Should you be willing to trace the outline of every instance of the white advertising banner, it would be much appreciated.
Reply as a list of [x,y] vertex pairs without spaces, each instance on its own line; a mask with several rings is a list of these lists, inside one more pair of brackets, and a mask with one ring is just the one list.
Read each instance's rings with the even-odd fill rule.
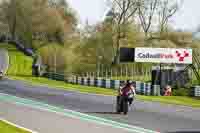
[[192,49],[185,49],[161,48],[135,48],[135,62],[143,62],[160,63],[168,63],[185,64],[192,64]]

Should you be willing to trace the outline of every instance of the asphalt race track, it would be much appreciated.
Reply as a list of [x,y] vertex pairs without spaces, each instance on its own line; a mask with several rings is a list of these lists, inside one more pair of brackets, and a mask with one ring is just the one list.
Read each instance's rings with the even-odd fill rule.
[[[52,112],[39,109],[27,106],[20,105],[14,104],[11,102],[5,102],[4,100],[0,100],[0,106],[1,110],[0,117],[4,117],[0,119],[2,119],[14,123],[21,127],[24,127],[34,133],[66,133],[70,132],[75,133],[84,132],[82,131],[89,133],[101,133],[105,132],[114,133],[129,133],[129,130],[122,129],[96,123],[95,122],[85,121],[78,118],[74,118],[65,116],[62,114]],[[134,130],[133,129],[134,133],[140,133],[140,131]]]
[[2,80],[0,83],[0,93],[8,94],[23,98],[30,99],[41,102],[51,105],[84,113],[91,115],[96,116],[116,121],[121,123],[125,123],[136,126],[155,131],[170,133],[187,132],[189,133],[193,131],[194,132],[200,133],[200,109],[196,109],[188,107],[179,106],[173,105],[166,105],[153,102],[145,102],[136,100],[134,105],[127,116],[115,114],[115,97],[94,95],[78,93],[77,92],[60,90],[56,89],[52,89],[44,86],[40,86],[36,87],[20,81],[6,80]]

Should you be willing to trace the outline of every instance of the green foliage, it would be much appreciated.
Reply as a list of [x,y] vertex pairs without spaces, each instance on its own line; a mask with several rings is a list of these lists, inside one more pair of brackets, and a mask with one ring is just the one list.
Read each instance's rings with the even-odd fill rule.
[[18,37],[25,42],[25,47],[31,47],[32,38],[31,23],[32,4],[32,0],[29,1],[25,0],[9,0],[11,1],[2,0],[1,4],[0,2],[0,7],[1,25],[3,25],[7,27],[4,29],[1,28],[1,32],[6,32],[11,34],[14,39],[16,36]]
[[65,56],[65,52],[67,52],[62,48],[64,47],[57,45],[59,44],[53,43],[49,43],[48,45],[44,47],[39,50],[39,54],[41,55],[43,64],[48,66],[49,70],[50,71],[54,71],[58,72],[59,71],[63,72],[65,69],[66,64],[66,60],[67,56]]
[[[9,25],[7,31],[13,31],[11,29],[18,35],[22,36],[28,46],[25,47],[31,47],[41,55],[43,63],[48,66],[51,71],[63,72],[79,74],[87,72],[96,72],[100,64],[101,65],[118,73],[121,73],[121,68],[123,65],[112,66],[113,59],[117,52],[118,46],[123,47],[141,47],[145,46],[150,47],[170,47],[168,48],[185,47],[200,48],[199,41],[196,40],[191,42],[192,38],[191,33],[183,32],[176,32],[173,28],[169,29],[169,25],[165,24],[166,28],[161,34],[160,27],[155,28],[157,31],[148,30],[149,40],[147,44],[145,34],[141,25],[136,24],[135,18],[138,14],[134,11],[135,7],[129,8],[127,13],[121,15],[125,15],[119,23],[116,23],[116,17],[120,14],[114,14],[117,16],[107,16],[103,21],[93,25],[86,25],[83,30],[77,28],[77,22],[76,14],[73,9],[69,6],[68,2],[64,0],[57,0],[53,1],[45,0],[11,0],[11,2],[1,4],[1,8],[0,13],[3,17],[2,22]],[[135,80],[142,80],[149,81],[151,76],[144,76],[143,73],[150,72],[152,64],[148,64],[134,63],[134,70],[132,65],[125,64],[128,70],[128,77],[132,76],[131,78]],[[41,39],[43,36],[39,39],[32,38],[32,36],[39,32],[45,33],[47,39]],[[120,79],[125,77],[126,73],[126,69],[123,69]],[[2,25],[0,25],[0,31],[3,31]],[[114,78],[119,78],[119,75],[114,75]],[[56,37],[57,42],[51,40]],[[132,16],[126,16],[132,12]],[[118,0],[119,4],[124,2]],[[121,9],[117,8],[116,13]],[[134,73],[134,76],[130,75],[130,73]],[[17,24],[14,26],[15,19]],[[19,70],[18,73],[24,73]],[[25,63],[29,61],[21,61]],[[61,43],[64,45],[59,45]],[[149,6],[147,2],[147,6]],[[30,74],[30,70],[28,70]]]
[[79,63],[79,66],[75,67],[78,68],[75,70],[79,73],[81,72],[96,71],[97,65],[98,64],[100,64],[111,65],[113,58],[114,50],[113,46],[112,33],[112,28],[110,24],[105,22],[101,26],[97,25],[91,26],[90,25],[86,26],[84,30],[83,39],[81,39],[81,43],[76,47],[74,48],[74,52],[76,56],[76,63]]
[[41,33],[46,36],[39,35],[39,40],[50,42],[53,41],[62,44],[67,40],[69,39],[68,37],[74,32],[75,28],[74,28],[77,24],[77,20],[75,12],[70,8],[67,1],[63,0],[56,1],[40,0],[34,0],[32,6],[32,31],[35,36],[34,37],[35,40],[38,40],[38,37],[35,37],[37,33]]
[[172,93],[174,97],[175,96],[190,96],[191,94],[191,89],[184,88],[180,88],[178,89],[174,89]]
[[195,107],[199,108],[200,106],[200,100],[193,98],[185,96],[171,96],[167,97],[163,96],[140,96],[138,97],[142,100],[151,101],[163,103],[169,104],[182,105],[186,106]]

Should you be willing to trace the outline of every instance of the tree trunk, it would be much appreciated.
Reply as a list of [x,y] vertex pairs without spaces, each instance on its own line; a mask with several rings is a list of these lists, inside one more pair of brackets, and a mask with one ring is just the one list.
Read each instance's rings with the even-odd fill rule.
[[116,55],[116,60],[115,60],[117,65],[118,64],[120,63],[120,28],[118,32],[116,46],[117,46]]

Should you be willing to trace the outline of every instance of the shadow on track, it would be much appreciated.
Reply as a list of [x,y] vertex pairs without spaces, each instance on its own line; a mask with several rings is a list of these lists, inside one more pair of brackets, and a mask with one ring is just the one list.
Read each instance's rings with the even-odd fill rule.
[[101,114],[106,115],[119,115],[119,113],[115,112],[85,112],[83,113],[90,114],[100,114],[103,115]]

